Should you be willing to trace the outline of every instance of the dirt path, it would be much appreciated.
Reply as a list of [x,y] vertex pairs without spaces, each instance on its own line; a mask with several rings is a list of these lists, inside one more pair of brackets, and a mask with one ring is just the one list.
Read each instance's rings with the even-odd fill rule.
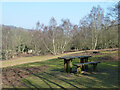
[[[3,65],[0,65],[0,67],[1,68],[2,67],[6,67],[18,65],[22,64],[35,62],[44,61],[51,59],[54,59],[62,56],[66,56],[77,55],[78,53],[78,55],[82,54],[80,55],[85,54],[85,55],[89,54],[85,52],[90,52],[94,50],[88,50],[84,51],[70,52],[66,53],[57,55],[55,56],[50,55],[48,56],[41,56],[27,57],[20,57],[22,58],[12,60],[0,61],[0,64],[1,64]],[[103,49],[101,50],[96,50],[99,51],[103,51],[110,50],[114,50],[112,49]],[[114,49],[116,49],[115,47]]]
[[50,55],[52,56],[41,56],[27,57],[22,57],[18,59],[12,60],[0,61],[1,64],[2,62],[2,65],[0,65],[2,67],[6,67],[18,65],[22,64],[35,62],[44,61],[51,59],[54,59],[59,57],[68,55],[72,54],[86,52],[84,51],[78,51],[76,52],[71,52],[58,55],[54,56]]

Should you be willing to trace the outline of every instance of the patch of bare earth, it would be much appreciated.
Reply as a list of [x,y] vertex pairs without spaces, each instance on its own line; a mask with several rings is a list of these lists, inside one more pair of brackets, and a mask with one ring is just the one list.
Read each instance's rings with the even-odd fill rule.
[[35,67],[27,67],[29,68],[26,67],[22,68],[24,67],[10,68],[3,68],[2,71],[2,80],[3,86],[10,86],[14,87],[25,86],[21,81],[21,79],[26,78],[28,76],[34,74],[32,73],[37,73],[37,74],[47,69],[48,66],[43,65],[45,66],[41,66],[37,67],[39,66]]
[[117,55],[113,55],[109,56],[99,57],[97,57],[98,60],[103,61],[118,61],[120,57]]

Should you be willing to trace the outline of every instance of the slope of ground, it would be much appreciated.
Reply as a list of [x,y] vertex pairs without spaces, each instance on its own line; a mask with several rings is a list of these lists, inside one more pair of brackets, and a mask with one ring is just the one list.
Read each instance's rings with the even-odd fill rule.
[[[74,72],[69,74],[68,73],[64,73],[64,61],[62,60],[56,59],[52,59],[40,62],[29,63],[21,65],[17,65],[12,67],[3,68],[3,76],[2,74],[3,82],[3,87],[20,88],[20,87],[23,88],[59,88],[65,89],[66,88],[118,88],[118,69],[120,69],[120,68],[118,65],[118,53],[115,51],[103,51],[98,54],[94,54],[89,60],[96,61],[101,61],[100,65],[99,63],[98,66],[98,72],[94,72],[91,65],[89,65],[89,71],[81,75],[77,75],[76,72],[76,67],[73,67],[72,71]],[[73,60],[73,63],[78,63],[79,61],[79,59],[75,59],[77,60]],[[82,55],[80,54],[82,53],[78,54],[76,55]],[[73,54],[71,55],[75,55],[77,54]],[[84,54],[86,55],[85,52]],[[91,54],[90,52],[89,54]]]
[[[16,59],[10,60],[0,61],[1,64],[2,62],[2,67],[5,67],[18,65],[28,63],[36,62],[43,61],[51,59],[53,59],[63,56],[73,56],[77,55],[75,56],[80,55],[98,55],[96,54],[91,53],[93,52],[93,50],[86,50],[87,51],[83,51],[71,52],[66,53],[57,55],[55,56],[50,55],[48,56],[41,56],[27,57],[23,57]],[[107,54],[103,52],[105,51],[109,51],[109,52],[113,51],[114,52],[115,51],[116,53],[117,48],[113,49],[110,49],[96,50],[102,52],[104,53],[98,53],[101,54]],[[95,51],[96,51],[95,49],[94,52]]]

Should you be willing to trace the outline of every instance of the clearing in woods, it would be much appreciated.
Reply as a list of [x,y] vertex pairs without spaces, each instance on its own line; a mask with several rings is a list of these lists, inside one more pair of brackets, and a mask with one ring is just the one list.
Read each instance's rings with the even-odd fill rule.
[[[88,51],[81,53],[72,53],[67,56],[85,55],[92,55],[92,57],[88,60],[96,61],[98,60],[102,62],[99,64],[98,65],[98,72],[93,72],[92,68],[93,67],[89,66],[89,71],[81,75],[76,75],[76,67],[73,67],[73,73],[67,74],[69,73],[64,73],[64,64],[63,66],[64,61],[63,60],[55,59],[57,58],[47,60],[45,61],[39,62],[25,63],[27,64],[18,65],[10,67],[3,68],[2,72],[2,76],[3,86],[5,88],[11,87],[12,88],[50,88],[63,88],[61,89],[68,88],[118,88],[118,70],[120,67],[118,67],[118,49],[116,52],[116,50],[114,51],[100,51],[100,53],[95,54]],[[75,60],[74,59],[73,63],[78,63],[79,61],[79,59]],[[33,57],[28,57],[31,58],[35,58]]]

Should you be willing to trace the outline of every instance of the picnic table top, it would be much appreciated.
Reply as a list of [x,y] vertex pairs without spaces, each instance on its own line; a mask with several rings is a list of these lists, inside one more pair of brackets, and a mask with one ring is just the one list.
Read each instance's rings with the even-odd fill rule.
[[57,57],[60,59],[70,59],[81,58],[92,57],[90,56],[71,56],[69,57]]

